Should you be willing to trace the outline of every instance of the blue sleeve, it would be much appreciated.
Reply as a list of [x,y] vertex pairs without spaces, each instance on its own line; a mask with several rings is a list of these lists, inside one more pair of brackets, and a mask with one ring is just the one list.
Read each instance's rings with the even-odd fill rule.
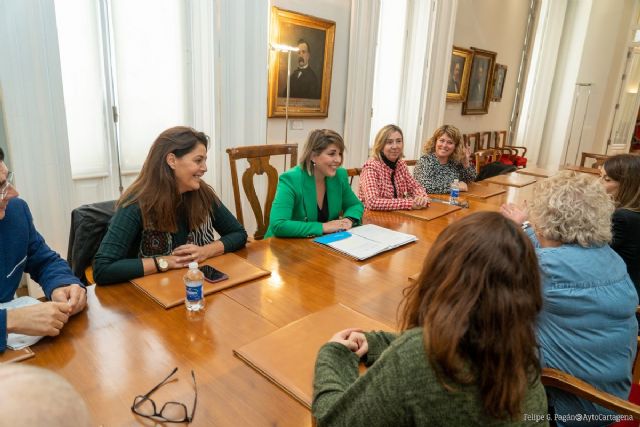
[[6,310],[2,309],[0,309],[0,353],[4,352],[6,348],[7,336],[7,315]]
[[540,242],[538,241],[537,237],[533,228],[533,226],[530,226],[525,229],[525,232],[532,242],[535,248],[541,248]]
[[32,215],[27,205],[25,203],[25,214],[28,224],[28,239],[27,260],[25,266],[25,272],[29,273],[32,279],[41,285],[47,298],[51,300],[51,294],[56,288],[66,286],[72,284],[77,284],[83,287],[81,280],[74,276],[67,262],[48,246],[43,238],[34,227]]

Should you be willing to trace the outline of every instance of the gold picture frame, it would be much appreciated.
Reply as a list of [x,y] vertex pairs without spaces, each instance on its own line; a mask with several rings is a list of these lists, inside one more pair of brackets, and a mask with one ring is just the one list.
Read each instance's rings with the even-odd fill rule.
[[[274,49],[270,49],[268,96],[268,117],[285,117],[287,81],[290,77],[288,113],[288,117],[327,117],[330,94],[335,33],[335,22],[278,8],[271,7],[271,28],[270,41],[272,46],[283,45],[301,48],[299,52],[285,52]],[[291,58],[291,74],[287,77],[287,59]]]
[[462,115],[487,114],[491,95],[491,86],[496,55],[496,52],[489,51],[472,47],[473,54],[469,78],[468,91],[466,99],[462,106]]
[[450,70],[447,88],[446,102],[462,102],[466,100],[469,79],[469,75],[471,68],[471,60],[473,53],[471,50],[453,46],[451,60]]

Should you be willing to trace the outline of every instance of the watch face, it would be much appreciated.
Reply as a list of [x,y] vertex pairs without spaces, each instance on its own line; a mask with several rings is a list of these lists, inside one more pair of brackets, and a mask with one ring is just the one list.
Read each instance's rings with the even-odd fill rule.
[[169,265],[167,260],[163,258],[158,258],[158,266],[160,267],[161,271],[165,271],[168,269]]

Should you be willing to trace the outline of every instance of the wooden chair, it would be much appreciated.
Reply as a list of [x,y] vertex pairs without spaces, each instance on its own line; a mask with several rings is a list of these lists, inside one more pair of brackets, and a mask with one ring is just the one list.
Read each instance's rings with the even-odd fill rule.
[[[242,184],[246,195],[256,219],[257,228],[254,234],[254,239],[259,240],[264,238],[269,222],[271,206],[274,198],[278,181],[278,172],[269,162],[271,156],[290,155],[290,167],[294,167],[297,163],[297,144],[276,144],[272,145],[245,146],[226,149],[229,158],[237,219],[244,227],[244,223],[236,163],[237,159],[246,159],[250,166],[242,173]],[[255,190],[254,176],[263,174],[266,173],[268,180],[267,192],[263,209],[261,205]]]
[[608,393],[604,392],[577,378],[571,375],[559,370],[551,368],[543,368],[541,378],[542,384],[546,387],[553,387],[574,395],[602,406],[619,414],[630,415],[636,420],[640,420],[640,406]]
[[463,141],[465,145],[470,147],[472,153],[474,153],[479,150],[481,149],[479,145],[480,141],[480,134],[481,133],[477,132],[476,133],[472,133],[466,134],[463,135]]
[[514,146],[507,143],[507,130],[502,130],[500,131],[494,131],[494,146],[497,148],[508,148],[513,151],[512,155],[511,160],[516,167],[526,167],[527,160],[526,158],[527,148],[523,146]]
[[349,181],[349,185],[351,186],[355,177],[360,175],[361,171],[361,168],[349,168],[351,169],[347,169],[347,174],[350,179]]
[[[582,152],[581,157],[580,166],[585,167],[590,167],[596,169],[600,167],[609,156],[601,154]],[[586,165],[587,159],[592,159],[593,163]]]
[[502,154],[502,150],[490,149],[485,149],[474,152],[476,173],[479,174],[482,167],[490,163],[500,160]]
[[480,133],[479,144],[479,149],[483,149],[482,150],[491,148],[495,148],[495,142],[494,140],[494,145],[491,145],[492,141],[491,140],[492,132],[488,131],[485,131]]

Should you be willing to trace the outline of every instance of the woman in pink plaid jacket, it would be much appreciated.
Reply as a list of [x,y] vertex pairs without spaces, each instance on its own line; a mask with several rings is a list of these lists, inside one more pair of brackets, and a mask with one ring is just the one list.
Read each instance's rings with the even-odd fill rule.
[[403,157],[403,136],[402,131],[398,126],[391,124],[385,126],[377,133],[372,151],[372,156],[364,165],[361,171],[359,185],[359,197],[362,201],[366,209],[379,210],[422,209],[428,207],[430,200],[425,190],[410,174]]

